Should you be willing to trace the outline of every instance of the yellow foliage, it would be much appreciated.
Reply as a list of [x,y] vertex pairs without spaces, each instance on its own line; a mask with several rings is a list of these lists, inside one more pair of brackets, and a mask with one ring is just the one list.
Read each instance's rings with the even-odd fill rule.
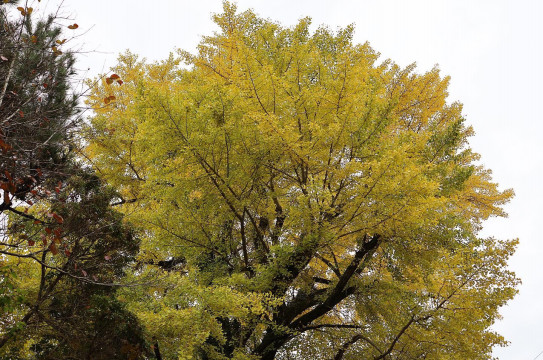
[[[501,206],[513,196],[512,190],[500,191],[490,177],[490,171],[473,163],[478,159],[466,143],[473,130],[466,126],[458,103],[446,104],[449,77],[442,78],[437,67],[421,75],[413,65],[403,69],[391,62],[377,63],[378,54],[367,45],[352,44],[352,26],[334,33],[322,26],[310,35],[308,19],[302,19],[294,28],[284,28],[249,11],[237,14],[234,6],[225,2],[225,12],[214,17],[222,31],[202,41],[195,56],[182,51],[161,62],[149,64],[126,52],[112,70],[124,80],[122,87],[102,83],[94,89],[89,101],[94,110],[86,153],[109,183],[119,188],[126,201],[122,210],[146,235],[141,248],[159,258],[180,257],[186,260],[190,280],[180,280],[179,293],[168,292],[152,310],[136,309],[151,332],[172,347],[183,344],[194,351],[210,351],[210,337],[224,352],[232,338],[220,322],[227,318],[251,329],[235,353],[270,356],[260,343],[277,331],[295,347],[314,338],[300,336],[302,319],[334,297],[334,285],[353,290],[352,297],[340,299],[311,325],[353,322],[372,331],[366,335],[382,345],[359,345],[356,354],[369,354],[390,343],[406,318],[421,320],[412,336],[426,340],[451,331],[450,342],[468,350],[470,342],[487,359],[492,345],[504,342],[488,330],[500,306],[514,295],[515,277],[504,269],[513,244],[476,239],[482,221],[491,216],[505,216]],[[475,317],[482,319],[480,327],[473,326],[468,340],[461,327],[470,322],[464,311],[446,311],[441,302],[469,304],[470,311],[486,305]],[[381,239],[376,248],[366,252],[348,286],[340,279],[371,239]],[[292,319],[281,313],[307,293],[316,298]],[[175,311],[165,298],[181,298],[192,292],[196,302]],[[486,272],[477,273],[465,283],[458,283],[477,265]],[[269,305],[269,315],[262,307],[266,295],[283,305]],[[117,101],[104,105],[102,99],[112,93]],[[439,346],[427,353],[441,359]],[[492,259],[491,265],[481,263],[482,258]],[[354,332],[342,330],[340,338]],[[342,315],[342,309],[355,315]],[[336,345],[321,353],[327,355]]]

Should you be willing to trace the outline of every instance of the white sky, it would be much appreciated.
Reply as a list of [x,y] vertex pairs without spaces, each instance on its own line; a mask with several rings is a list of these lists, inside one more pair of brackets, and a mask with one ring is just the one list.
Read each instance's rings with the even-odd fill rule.
[[[504,360],[533,360],[543,349],[543,312],[542,307],[543,281],[540,258],[543,253],[540,227],[543,212],[542,167],[543,142],[539,141],[543,133],[541,109],[543,98],[543,1],[537,0],[380,0],[299,0],[237,0],[239,10],[254,9],[257,14],[289,26],[305,15],[312,17],[314,25],[327,24],[333,29],[352,23],[356,25],[355,42],[369,41],[374,49],[402,66],[416,62],[421,73],[438,64],[443,74],[452,76],[449,101],[458,100],[464,104],[464,114],[477,133],[471,140],[472,149],[482,154],[482,163],[494,170],[494,179],[504,188],[514,187],[517,197],[506,207],[510,218],[487,221],[483,234],[500,238],[520,237],[521,243],[510,267],[524,280],[519,294],[502,312],[504,318],[494,327],[511,342],[510,348],[496,349],[495,355]],[[98,50],[81,57],[78,68],[89,69],[91,76],[109,69],[114,63],[118,53],[128,49],[150,60],[162,59],[177,47],[193,52],[202,35],[209,35],[215,30],[210,14],[221,12],[221,0],[157,0],[153,1],[133,0],[65,0],[62,14],[69,15],[80,25],[77,34],[90,30],[78,39],[86,50]],[[38,9],[55,10],[59,0],[44,0]]]

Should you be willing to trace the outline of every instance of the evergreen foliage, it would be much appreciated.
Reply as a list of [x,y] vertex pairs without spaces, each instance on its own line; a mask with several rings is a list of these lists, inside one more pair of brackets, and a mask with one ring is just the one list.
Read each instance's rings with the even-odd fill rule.
[[138,251],[138,241],[130,227],[123,224],[122,215],[110,207],[118,195],[79,162],[74,155],[80,123],[78,94],[74,92],[74,54],[67,48],[69,41],[53,15],[33,23],[33,8],[5,2],[0,6],[0,183],[1,193],[0,244],[0,358],[7,359],[139,359],[148,351],[138,321],[116,298],[117,285],[124,274],[124,270]]

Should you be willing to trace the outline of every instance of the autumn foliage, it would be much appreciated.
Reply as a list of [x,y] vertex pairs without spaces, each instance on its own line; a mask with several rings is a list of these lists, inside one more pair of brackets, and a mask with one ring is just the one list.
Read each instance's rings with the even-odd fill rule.
[[498,308],[514,296],[518,280],[505,266],[517,242],[478,237],[484,219],[505,215],[501,207],[512,197],[512,190],[500,191],[467,143],[473,129],[464,120],[461,103],[447,101],[448,77],[442,77],[437,68],[418,74],[413,65],[403,69],[389,60],[379,61],[377,53],[367,44],[354,44],[352,26],[334,33],[324,26],[311,33],[309,18],[288,29],[248,11],[239,14],[234,6],[225,2],[224,12],[213,18],[221,30],[213,36],[204,37],[195,55],[183,51],[160,62],[148,64],[129,53],[120,56],[118,65],[94,89],[89,102],[95,113],[84,135],[90,140],[85,152],[104,180],[119,190],[118,206],[143,236],[137,269],[129,275],[132,280],[150,272],[162,277],[152,285],[123,291],[122,298],[140,319],[157,358],[248,359],[490,359],[492,347],[506,342],[489,328],[498,316]]
[[[75,90],[75,57],[70,45],[80,26],[72,21],[64,25],[54,15],[35,21],[38,4],[3,0],[0,11],[0,357],[8,359],[337,359],[491,359],[492,348],[507,342],[491,329],[501,307],[515,295],[519,281],[506,265],[518,241],[479,237],[483,221],[506,215],[502,208],[513,195],[512,190],[501,190],[467,143],[473,131],[462,114],[462,104],[448,100],[448,77],[443,77],[437,67],[423,73],[382,59],[368,44],[354,44],[352,26],[334,32],[322,25],[313,32],[308,17],[289,28],[224,2],[224,12],[213,17],[220,31],[203,39],[194,54],[181,50],[161,62],[149,63],[126,51],[117,64],[109,73],[90,81],[86,104]],[[91,116],[83,122],[80,107],[90,106]]]

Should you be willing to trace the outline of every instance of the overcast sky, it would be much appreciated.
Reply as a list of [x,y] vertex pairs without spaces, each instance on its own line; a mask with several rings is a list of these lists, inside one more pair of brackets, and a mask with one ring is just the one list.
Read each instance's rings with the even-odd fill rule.
[[[464,115],[477,133],[470,141],[473,149],[482,154],[482,163],[494,171],[494,177],[502,189],[513,187],[517,197],[506,207],[510,218],[491,220],[486,223],[483,235],[501,238],[520,238],[521,243],[510,265],[523,280],[519,295],[506,307],[502,309],[503,319],[494,327],[512,343],[507,349],[496,349],[495,355],[504,360],[533,360],[543,349],[543,313],[542,309],[543,279],[540,260],[543,253],[542,231],[543,197],[542,183],[543,125],[542,121],[543,83],[543,1],[537,0],[447,0],[338,0],[334,1],[314,0],[238,0],[238,7],[241,11],[251,8],[260,16],[278,21],[289,27],[302,17],[311,16],[314,25],[327,24],[333,29],[355,23],[355,42],[369,42],[374,49],[382,54],[381,60],[388,58],[403,66],[416,62],[421,73],[438,64],[443,74],[452,76],[449,101],[461,101],[464,105]],[[117,54],[127,49],[150,60],[164,59],[175,47],[194,52],[201,36],[211,34],[216,29],[211,20],[211,14],[221,12],[222,0],[146,0],[65,0],[61,13],[72,17],[81,27],[75,33],[84,34],[77,40],[90,52],[81,56],[78,67],[93,75],[106,71],[114,64]],[[38,8],[54,11],[60,0],[43,0]]]

